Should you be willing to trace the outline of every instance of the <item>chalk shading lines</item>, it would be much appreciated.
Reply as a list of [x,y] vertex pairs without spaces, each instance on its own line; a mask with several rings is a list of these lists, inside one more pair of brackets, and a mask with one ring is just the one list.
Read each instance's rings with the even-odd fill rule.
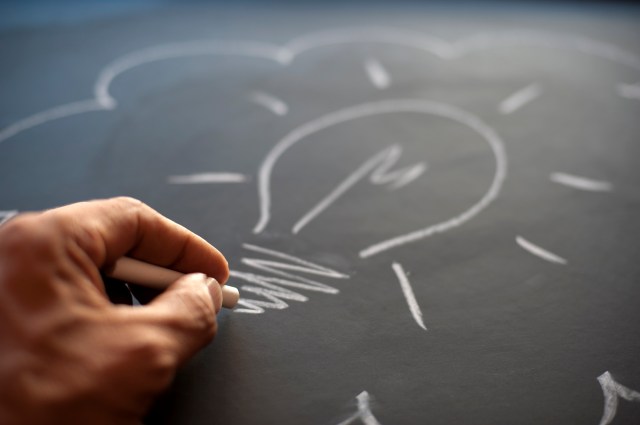
[[604,408],[602,417],[598,425],[609,425],[613,420],[617,410],[619,398],[629,401],[636,402],[640,402],[640,392],[635,391],[620,384],[614,380],[611,374],[607,371],[598,377],[597,379],[601,386],[604,398]]
[[517,236],[516,241],[519,246],[533,255],[550,262],[565,265],[569,262],[567,260],[539,246],[532,243],[521,236]]
[[[634,54],[621,49],[614,45],[578,36],[527,31],[516,31],[479,34],[454,42],[449,42],[433,36],[406,30],[374,27],[336,30],[313,33],[293,40],[283,45],[248,41],[197,41],[167,44],[139,50],[120,57],[105,67],[99,74],[94,86],[92,98],[56,106],[29,116],[6,127],[0,131],[0,143],[26,130],[53,120],[93,111],[108,111],[117,108],[117,100],[109,93],[109,88],[118,76],[132,69],[148,64],[172,59],[212,55],[227,55],[248,57],[271,61],[282,66],[288,65],[299,55],[314,49],[335,46],[362,43],[385,44],[401,46],[419,50],[444,60],[451,60],[472,52],[498,48],[528,46],[575,51],[615,62],[640,71],[640,58]],[[431,226],[375,244],[362,250],[360,256],[365,258],[400,245],[412,242],[449,229],[465,222],[487,206],[498,194],[506,169],[506,157],[503,165],[498,164],[496,175],[488,193],[469,210],[446,222]],[[261,176],[258,182],[259,190],[260,218],[254,229],[254,233],[260,233],[268,221],[268,209],[270,202],[266,178],[270,177],[271,162],[285,151],[279,143],[261,165]],[[454,108],[444,114],[456,116],[469,123],[487,139],[487,134],[492,134],[489,141],[496,154],[495,142],[500,142],[494,131],[476,118]],[[369,61],[369,69],[377,68],[374,84],[385,84],[380,72],[383,67]],[[435,109],[444,110],[446,106],[432,104]],[[497,160],[501,161],[503,153],[498,153]],[[282,106],[277,106],[275,111],[283,111]]]
[[294,224],[292,229],[292,233],[296,234],[355,185],[369,175],[369,179],[372,184],[379,185],[383,185],[388,184],[389,190],[394,190],[402,187],[408,184],[417,178],[427,169],[427,165],[423,162],[394,171],[390,171],[402,154],[402,147],[399,145],[394,145],[377,154],[368,160],[351,174],[324,198]]
[[[301,290],[334,295],[339,293],[338,289],[312,279],[308,276],[311,275],[333,279],[349,279],[348,275],[316,264],[288,254],[250,244],[243,244],[244,248],[251,252],[260,254],[268,259],[262,258],[242,257],[241,265],[253,270],[249,272],[234,270],[230,271],[230,276],[237,280],[249,283],[239,288],[242,294],[237,306],[234,310],[235,313],[259,314],[264,313],[266,308],[280,310],[288,308],[291,301],[304,302],[308,301],[308,296],[295,291]],[[251,294],[262,297],[264,299],[248,299],[245,294]]]

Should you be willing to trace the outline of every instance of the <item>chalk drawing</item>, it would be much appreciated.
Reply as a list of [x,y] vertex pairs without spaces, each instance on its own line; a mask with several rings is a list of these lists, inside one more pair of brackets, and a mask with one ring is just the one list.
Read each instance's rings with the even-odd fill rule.
[[402,154],[403,148],[399,145],[393,145],[388,149],[387,154],[378,166],[373,171],[370,176],[371,183],[377,185],[387,185],[389,190],[393,190],[398,189],[410,183],[419,177],[427,170],[428,166],[426,162],[421,162],[414,165],[393,171],[390,170],[397,162]]
[[396,163],[402,152],[402,148],[398,144],[384,150],[371,158],[350,175],[300,219],[295,224],[292,229],[292,233],[296,234],[304,227],[325,210],[346,192],[370,173],[371,173],[370,179],[372,183],[380,185],[390,183],[391,188],[396,189],[405,185],[416,179],[426,169],[426,165],[422,163],[389,173],[389,169]]
[[454,57],[459,57],[472,52],[501,48],[537,47],[576,52],[622,64],[636,70],[640,70],[640,57],[632,52],[624,50],[615,45],[595,40],[582,36],[547,31],[543,32],[528,30],[521,30],[517,31],[508,31],[477,34],[453,43]]
[[[244,285],[240,288],[243,295],[234,311],[236,313],[260,314],[265,312],[265,309],[285,309],[289,307],[286,301],[306,302],[309,297],[285,288],[286,287],[334,295],[339,293],[338,289],[311,279],[299,274],[313,275],[335,279],[349,279],[348,275],[313,263],[285,253],[249,244],[243,244],[244,249],[284,261],[280,261],[252,258],[242,258],[241,264],[271,275],[252,273],[234,270],[230,271],[230,276],[257,286]],[[246,292],[262,297],[268,301],[262,300],[249,299],[245,297]]]
[[280,99],[267,93],[259,91],[251,93],[250,97],[251,101],[259,105],[264,107],[276,115],[283,116],[287,114],[289,109],[286,103]]
[[563,265],[567,264],[567,260],[532,243],[520,236],[517,236],[516,239],[517,244],[532,254],[547,261]]
[[354,423],[354,421],[360,420],[364,425],[381,425],[375,417],[372,412],[370,406],[370,397],[367,391],[363,391],[356,396],[357,402],[357,412],[350,417],[344,421],[341,422],[337,425],[348,425]]
[[394,262],[392,264],[392,268],[397,277],[404,295],[410,311],[414,319],[419,326],[426,331],[427,329],[423,321],[423,315],[414,294],[413,290],[406,273],[400,263]]
[[635,84],[617,84],[617,91],[619,95],[624,98],[631,99],[636,99],[636,100],[640,99],[640,82]]
[[106,109],[99,102],[93,99],[88,100],[73,102],[57,106],[35,114],[14,123],[0,131],[0,143],[23,131],[40,125],[50,121],[82,113],[93,111],[98,111]]
[[0,211],[0,225],[18,214],[18,210],[6,210],[4,211]]
[[94,86],[94,98],[61,105],[34,114],[10,125],[0,132],[0,143],[23,131],[49,121],[92,111],[116,109],[117,101],[109,94],[109,87],[116,78],[123,73],[146,64],[181,58],[214,55],[242,56],[267,60],[283,66],[290,64],[298,55],[317,48],[350,44],[390,44],[416,49],[433,55],[441,59],[455,59],[471,52],[504,47],[519,47],[532,46],[575,51],[619,63],[640,70],[640,58],[633,53],[621,49],[617,46],[574,35],[519,31],[476,35],[454,42],[449,42],[427,34],[391,28],[375,28],[365,28],[337,29],[309,34],[291,41],[282,46],[268,43],[235,41],[193,41],[155,46],[132,52],[117,59],[105,67],[99,74]]
[[498,109],[501,114],[511,114],[536,98],[540,96],[541,92],[541,88],[538,84],[534,83],[523,88],[512,94],[501,102],[498,107]]
[[248,177],[245,175],[237,173],[213,172],[203,173],[185,175],[180,175],[170,176],[166,179],[169,184],[200,184],[223,183],[242,183],[247,181]]
[[391,82],[390,75],[380,62],[377,59],[371,58],[365,61],[364,66],[369,79],[374,86],[379,89],[383,89],[388,88]]
[[603,415],[600,421],[599,425],[609,425],[613,420],[617,410],[619,397],[620,397],[628,401],[640,402],[640,392],[635,391],[624,386],[615,381],[609,372],[607,371],[597,378],[601,386],[604,397],[604,408]]
[[259,168],[258,175],[258,191],[260,206],[260,214],[259,219],[253,230],[255,234],[262,232],[270,220],[271,202],[271,174],[276,163],[286,151],[301,140],[323,129],[342,123],[370,116],[394,113],[420,113],[447,118],[467,126],[477,133],[489,144],[496,161],[496,170],[491,185],[483,197],[466,211],[446,221],[380,242],[362,250],[359,255],[363,258],[369,257],[389,249],[422,239],[458,226],[469,220],[489,205],[499,193],[507,173],[507,160],[502,141],[494,130],[473,115],[450,105],[423,100],[411,99],[399,99],[361,104],[326,115],[307,123],[293,130],[277,143],[266,156]]
[[577,176],[564,173],[557,172],[550,175],[550,180],[556,183],[577,189],[587,191],[611,191],[613,186],[608,182],[589,179],[584,177]]

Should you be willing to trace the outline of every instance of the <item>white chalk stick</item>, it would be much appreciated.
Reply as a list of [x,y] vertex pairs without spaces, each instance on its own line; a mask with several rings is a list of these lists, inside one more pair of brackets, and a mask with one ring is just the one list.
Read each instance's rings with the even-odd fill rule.
[[[166,288],[172,283],[184,275],[183,273],[147,263],[127,257],[123,257],[117,260],[113,268],[107,272],[107,276],[127,282],[155,289],[162,290]],[[222,306],[226,308],[234,308],[239,299],[239,292],[237,288],[226,285],[222,285],[222,289],[223,301]]]

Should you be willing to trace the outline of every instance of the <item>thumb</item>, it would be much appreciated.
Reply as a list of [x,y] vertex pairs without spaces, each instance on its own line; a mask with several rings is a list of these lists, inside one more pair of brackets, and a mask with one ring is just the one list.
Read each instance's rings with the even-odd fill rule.
[[155,327],[159,333],[164,334],[167,347],[175,356],[180,365],[213,339],[217,330],[216,313],[220,310],[222,302],[222,294],[220,286],[216,280],[199,273],[185,275],[177,280],[149,304],[136,310],[145,317],[144,321]]

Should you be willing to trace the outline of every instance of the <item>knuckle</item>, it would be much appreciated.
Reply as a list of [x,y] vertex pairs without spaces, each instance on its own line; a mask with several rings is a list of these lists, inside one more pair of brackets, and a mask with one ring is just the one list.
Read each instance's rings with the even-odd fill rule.
[[126,207],[133,208],[142,208],[146,206],[142,201],[133,197],[127,196],[118,196],[120,197],[113,198],[113,201],[117,203],[121,204]]
[[126,196],[122,196],[111,199],[120,208],[127,213],[131,214],[142,215],[152,208],[147,205],[147,204],[140,200],[132,197]]
[[202,291],[196,291],[191,287],[185,286],[176,291],[176,297],[185,305],[185,309],[188,315],[187,320],[178,320],[176,324],[179,327],[188,332],[196,333],[201,335],[209,340],[214,336],[217,329],[217,323],[215,313],[208,293],[206,287],[198,288]]
[[47,254],[53,252],[57,246],[57,239],[55,230],[50,226],[46,226],[41,222],[42,218],[37,213],[25,213],[20,214],[4,225],[0,230],[0,249],[6,254],[23,257],[25,256],[29,257],[36,256],[40,258],[47,258]]
[[133,355],[139,358],[151,368],[155,373],[168,374],[172,374],[178,365],[176,356],[163,341],[162,337],[158,335],[151,335],[147,334],[148,336],[139,338],[133,347]]

